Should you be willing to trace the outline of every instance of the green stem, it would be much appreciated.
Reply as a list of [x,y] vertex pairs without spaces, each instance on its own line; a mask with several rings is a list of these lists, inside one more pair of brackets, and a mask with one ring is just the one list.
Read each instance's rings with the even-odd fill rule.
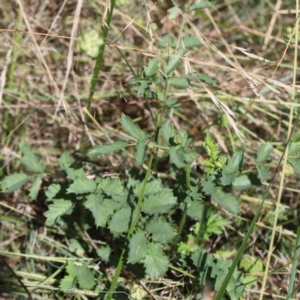
[[[90,113],[91,104],[95,89],[100,69],[103,63],[103,57],[106,43],[108,34],[113,11],[115,4],[115,0],[111,0],[110,3],[111,3],[109,12],[107,16],[106,23],[104,27],[103,32],[102,39],[103,37],[103,43],[99,48],[99,54],[98,54],[92,77],[91,84],[90,92],[87,105],[87,109]],[[87,121],[88,116],[86,113],[85,118]]]
[[[148,182],[152,166],[154,157],[156,152],[156,148],[155,145],[152,149],[150,157],[148,164],[146,175],[144,180],[140,196],[139,197],[137,204],[135,215],[132,221],[126,237],[126,240],[121,253],[116,270],[107,295],[106,300],[110,300],[112,297],[116,289],[118,279],[120,275],[124,262],[124,258],[130,238],[132,235],[135,229],[138,220],[140,215],[140,212],[144,196],[147,183]],[[160,130],[162,120],[162,116],[164,111],[164,105],[166,97],[165,97],[162,110],[158,117],[158,121],[156,130],[155,139],[155,143],[158,143],[159,132]],[[166,90],[168,87],[168,85],[166,85]]]
[[[175,246],[177,244],[180,238],[187,215],[188,210],[188,206],[185,202],[184,210],[182,216],[180,220],[177,234],[175,239],[174,242]],[[186,179],[187,193],[189,192],[190,188],[190,171],[191,173],[190,165],[188,164],[186,164]]]

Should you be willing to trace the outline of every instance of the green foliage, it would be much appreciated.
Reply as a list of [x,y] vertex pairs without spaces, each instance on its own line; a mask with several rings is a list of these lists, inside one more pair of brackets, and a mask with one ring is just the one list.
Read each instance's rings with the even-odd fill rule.
[[26,174],[25,175],[22,171],[21,173],[16,173],[6,176],[2,182],[2,191],[5,193],[10,193],[15,191],[22,187],[22,186],[26,184],[29,179]]
[[99,155],[106,154],[122,149],[127,147],[129,145],[125,142],[121,141],[117,141],[115,142],[110,144],[106,144],[94,146],[92,151],[89,152],[89,155]]

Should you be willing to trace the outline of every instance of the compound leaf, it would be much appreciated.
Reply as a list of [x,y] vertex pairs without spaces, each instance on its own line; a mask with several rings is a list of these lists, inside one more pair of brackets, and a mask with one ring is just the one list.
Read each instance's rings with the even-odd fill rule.
[[44,169],[43,165],[29,147],[28,147],[24,145],[20,147],[22,151],[24,156],[20,159],[20,162],[24,165],[27,170],[36,173],[43,173]]
[[144,261],[144,267],[145,265],[147,275],[154,279],[164,275],[168,268],[169,262],[167,256],[165,256],[159,244],[156,244],[152,243],[148,245],[148,252],[146,257]]
[[55,199],[54,201],[53,199],[53,204],[50,204],[48,207],[48,211],[45,212],[44,215],[47,218],[46,223],[47,226],[52,226],[56,223],[57,219],[63,215],[67,214],[68,215],[72,213],[73,208],[73,204],[71,201],[62,199]]
[[18,173],[14,173],[10,175],[6,176],[2,182],[2,192],[5,193],[11,193],[15,191],[20,188],[27,183],[28,179],[27,175],[22,172]]
[[143,142],[147,140],[147,134],[145,131],[141,130],[139,126],[131,120],[132,119],[124,114],[122,114],[120,121],[121,124],[124,131],[125,131],[131,136],[139,141],[143,141]]
[[105,178],[101,178],[97,186],[97,190],[101,190],[102,191],[107,195],[111,196],[116,195],[122,195],[124,190],[124,188],[123,184],[119,178],[111,178],[107,177]]
[[129,245],[128,262],[129,263],[134,264],[139,262],[146,257],[148,245],[147,238],[142,230],[137,230],[132,236],[130,239]]
[[108,144],[97,145],[93,147],[93,149],[87,154],[96,156],[98,155],[107,154],[127,147],[128,145],[129,144],[123,141],[115,141],[114,143]]

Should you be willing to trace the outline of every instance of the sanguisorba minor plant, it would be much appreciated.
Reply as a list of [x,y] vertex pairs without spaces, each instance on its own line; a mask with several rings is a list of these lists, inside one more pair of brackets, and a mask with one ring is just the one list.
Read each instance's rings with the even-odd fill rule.
[[[116,239],[124,241],[113,278],[104,278],[104,273],[91,268],[88,264],[74,258],[69,260],[65,267],[65,275],[60,281],[60,289],[65,293],[73,293],[75,288],[93,290],[97,293],[106,295],[106,299],[111,299],[116,291],[121,270],[128,265],[142,264],[146,276],[153,279],[164,276],[171,268],[197,281],[199,294],[208,283],[216,293],[221,287],[232,260],[217,259],[212,253],[207,253],[201,243],[212,234],[222,234],[220,228],[227,225],[227,220],[218,216],[218,204],[235,215],[239,212],[239,201],[232,191],[241,191],[260,184],[269,177],[269,159],[273,149],[271,145],[267,143],[261,145],[254,161],[256,168],[252,170],[243,170],[244,152],[240,149],[228,157],[221,154],[218,145],[209,134],[202,143],[208,157],[203,161],[205,167],[201,178],[194,176],[190,165],[198,158],[197,150],[191,146],[191,141],[186,130],[175,130],[171,121],[164,121],[170,109],[174,109],[178,103],[170,97],[171,88],[189,87],[192,80],[198,80],[206,84],[217,84],[214,79],[204,74],[194,73],[176,77],[172,75],[174,71],[180,64],[187,50],[180,47],[163,63],[155,59],[150,59],[147,65],[142,68],[130,83],[136,85],[138,93],[146,98],[150,95],[157,100],[157,114],[148,106],[153,122],[153,132],[145,131],[127,115],[123,114],[120,119],[121,126],[129,138],[124,140],[117,140],[112,143],[94,146],[89,155],[99,157],[112,152],[134,147],[135,151],[134,157],[136,166],[141,166],[147,161],[146,172],[142,168],[129,170],[124,177],[114,178],[97,176],[94,180],[88,178],[82,164],[75,161],[69,153],[64,153],[58,160],[60,169],[66,173],[66,181],[53,179],[46,191],[48,210],[44,213],[47,226],[59,226],[63,229],[68,228],[70,220],[64,216],[80,212],[81,217],[79,221],[83,227],[91,226],[89,215],[93,217],[93,226],[104,229]],[[29,197],[35,200],[46,176],[45,167],[29,147],[22,145],[21,150],[24,156],[19,160],[28,173],[19,172],[9,175],[2,182],[2,191],[9,194],[30,182]],[[184,180],[177,179],[176,187],[163,180],[154,169],[154,159],[164,159],[169,156],[171,167],[186,174]],[[239,299],[245,290],[247,279],[240,271],[235,270],[225,291],[233,299]],[[98,257],[106,264],[110,264],[110,255],[115,246],[113,238],[106,245],[96,249]],[[289,162],[297,169],[300,144],[292,143],[289,149]],[[193,275],[173,265],[175,260],[180,261],[182,266],[187,265],[191,260],[195,271]],[[189,235],[189,244],[183,234],[187,219],[194,232]],[[192,42],[190,37],[185,43]],[[99,285],[99,281],[106,284]]]

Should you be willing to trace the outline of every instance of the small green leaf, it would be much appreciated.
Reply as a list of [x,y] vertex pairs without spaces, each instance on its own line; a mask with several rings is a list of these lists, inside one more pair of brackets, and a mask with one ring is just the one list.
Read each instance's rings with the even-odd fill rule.
[[78,280],[79,286],[81,289],[85,289],[89,290],[93,288],[96,283],[92,272],[88,267],[89,266],[85,263],[81,263],[83,264],[81,266],[77,266],[77,269],[76,276]]
[[234,153],[232,157],[228,159],[227,163],[223,168],[224,173],[227,175],[235,174],[240,168],[242,164],[243,160],[243,153],[242,151],[238,151]]
[[174,136],[175,135],[175,131],[172,123],[163,123],[162,126],[162,133],[167,143],[170,145],[171,141],[171,140]]
[[73,293],[72,290],[75,287],[76,283],[76,278],[75,276],[65,275],[60,281],[60,282],[59,286],[61,290],[65,293]]
[[170,161],[176,165],[176,167],[180,169],[181,168],[185,167],[184,157],[183,152],[183,148],[181,147],[175,146],[177,147],[171,147],[173,148],[169,149]]
[[58,159],[59,164],[62,170],[66,170],[74,161],[73,157],[71,156],[69,152],[64,152],[62,156]]
[[109,258],[112,251],[111,250],[110,246],[106,245],[108,246],[101,246],[101,248],[97,248],[96,253],[97,251],[97,253],[101,259],[102,261],[109,262]]
[[36,200],[40,187],[42,183],[42,176],[40,175],[38,175],[33,182],[31,188],[28,190],[30,191],[29,196],[32,200]]
[[136,152],[134,156],[136,161],[137,166],[138,165],[142,165],[146,155],[147,148],[147,144],[146,144],[143,142],[139,142],[136,146]]
[[105,144],[94,146],[92,150],[87,154],[90,155],[95,155],[95,156],[109,153],[125,148],[128,146],[128,143],[127,143],[123,141],[116,141],[113,143],[109,144]]
[[221,180],[222,185],[229,185],[234,181],[235,177],[233,174],[228,174],[230,175],[225,174],[224,169],[222,171],[222,177],[220,178]]
[[183,76],[181,77],[171,77],[170,80],[170,85],[171,85],[179,89],[186,89],[190,87],[188,80],[184,77]]
[[147,139],[147,134],[145,131],[141,130],[139,126],[130,119],[132,118],[130,118],[124,114],[122,114],[120,121],[121,124],[124,131],[125,131],[131,136],[139,141],[141,141],[145,142]]
[[157,60],[153,59],[150,59],[148,64],[149,65],[144,67],[145,73],[145,75],[149,77],[155,74],[157,71],[159,67],[158,68],[158,64]]
[[236,177],[232,183],[232,187],[236,190],[241,191],[251,188],[253,186],[251,181],[248,175],[245,174],[237,177]]
[[288,163],[290,163],[297,173],[298,172],[300,175],[300,159],[298,158],[294,158],[290,157],[292,158],[288,158]]
[[206,0],[202,0],[202,1],[195,3],[192,5],[191,6],[189,10],[190,11],[198,10],[206,8],[210,8],[213,7],[211,3],[210,2]]
[[179,15],[181,11],[179,7],[175,6],[169,9],[168,8],[169,18],[171,20],[175,18]]
[[26,174],[25,175],[22,171],[21,173],[14,173],[10,175],[6,176],[2,182],[2,192],[5,193],[11,193],[22,187],[22,186],[26,184],[29,179]]
[[199,40],[195,35],[189,35],[185,37],[183,41],[185,48],[190,48],[202,46],[202,44]]
[[198,81],[206,83],[214,86],[218,85],[218,80],[206,74],[200,74],[196,72],[195,72],[184,75],[186,78],[192,81]]
[[192,163],[196,160],[198,155],[195,149],[184,149],[183,154],[184,159],[185,163],[191,164]]
[[163,189],[163,190],[157,193],[146,196],[142,204],[141,210],[146,213],[149,214],[165,213],[170,211],[169,210],[177,203],[177,198],[173,196],[173,191],[170,189]]
[[174,229],[172,227],[169,223],[164,220],[160,218],[154,218],[149,221],[146,225],[146,226],[145,230],[152,235],[153,242],[154,241],[164,243],[169,241],[173,239],[175,235]]
[[130,223],[132,216],[132,209],[129,207],[124,207],[126,208],[122,208],[114,214],[110,222],[109,223],[109,228],[112,232],[116,233],[120,233],[127,232],[129,228]]
[[257,164],[265,162],[269,157],[273,150],[273,146],[272,145],[268,143],[263,143],[265,144],[261,144],[257,154],[257,159],[256,157],[255,161]]
[[67,167],[63,170],[67,173],[67,177],[71,180],[75,181],[76,179],[87,180],[87,178],[84,172],[82,163],[73,162]]
[[214,182],[213,181],[215,178],[208,177],[206,181],[204,181],[202,185],[203,187],[202,191],[208,195],[210,195],[214,193],[215,191],[216,193],[216,186]]
[[96,189],[96,184],[94,180],[83,179],[75,179],[74,183],[70,185],[71,186],[67,189],[67,193],[71,193],[80,194],[94,192]]
[[43,165],[29,147],[23,145],[19,148],[22,150],[24,156],[20,159],[20,162],[24,165],[27,170],[36,173],[42,173],[44,172],[44,168]]
[[61,184],[51,184],[45,192],[45,194],[48,200],[54,199],[59,193],[60,192],[62,188]]
[[48,207],[48,211],[45,212],[44,215],[47,218],[46,223],[47,226],[52,226],[56,223],[57,219],[63,215],[68,215],[72,213],[73,208],[73,204],[71,201],[62,199],[55,199],[54,201],[53,199],[53,204],[50,204]]
[[204,203],[199,201],[193,201],[189,207],[188,211],[188,215],[190,218],[198,220],[200,222],[204,221],[205,217],[205,215],[206,207]]
[[156,244],[152,243],[148,245],[148,253],[145,259],[144,264],[144,265],[146,269],[146,274],[152,278],[154,279],[164,275],[168,268],[169,262],[167,256],[165,256],[159,244]]
[[172,36],[169,35],[161,37],[158,43],[158,47],[161,48],[163,48],[167,46],[172,46],[170,47],[176,48],[176,39]]
[[260,166],[256,165],[256,167],[258,171],[258,177],[262,180],[260,181],[264,181],[268,179],[270,174],[270,170],[268,166]]
[[142,259],[146,258],[148,245],[147,238],[142,230],[137,230],[132,236],[130,239],[129,245],[128,262],[132,264],[139,263]]
[[236,196],[224,192],[219,188],[217,188],[216,192],[212,194],[212,197],[214,201],[215,202],[234,214],[238,214],[240,205],[239,201]]
[[299,154],[300,150],[300,143],[296,143],[292,142],[289,146],[288,151],[288,156],[291,156],[295,154]]
[[169,63],[164,69],[165,74],[168,75],[174,71],[177,68],[181,62],[182,58],[187,52],[187,50],[183,49],[178,49],[175,55],[173,55],[170,59]]

